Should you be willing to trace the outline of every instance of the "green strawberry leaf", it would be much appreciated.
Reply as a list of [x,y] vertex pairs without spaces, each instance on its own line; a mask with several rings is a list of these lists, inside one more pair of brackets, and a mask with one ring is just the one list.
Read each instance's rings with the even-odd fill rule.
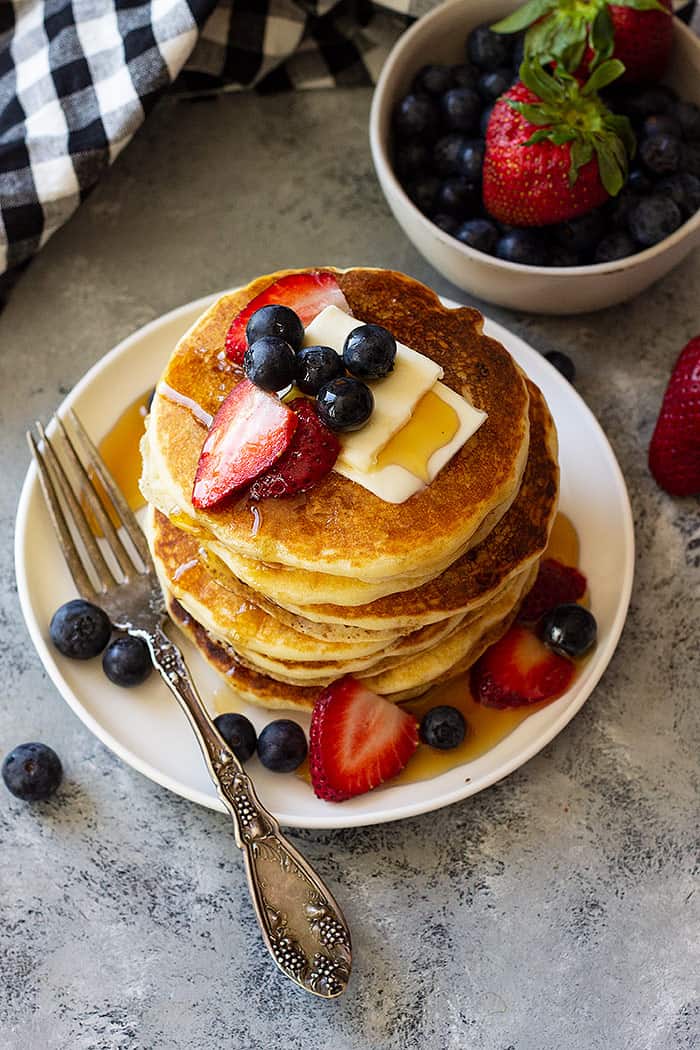
[[614,150],[610,149],[607,141],[602,141],[594,144],[601,180],[606,190],[610,196],[616,196],[624,184],[626,173],[626,164],[622,168]]
[[511,100],[507,100],[510,107],[518,112],[528,120],[532,124],[538,126],[547,126],[552,124],[552,116],[544,109],[535,105],[515,101]]
[[624,73],[625,67],[623,63],[616,59],[612,59],[602,63],[591,75],[581,91],[582,97],[587,97],[598,92],[607,86]]
[[608,7],[604,6],[600,10],[593,22],[590,32],[590,43],[594,56],[591,65],[591,69],[595,69],[598,65],[611,57],[614,49],[614,28]]
[[530,0],[510,15],[490,26],[491,31],[507,34],[518,32],[536,22],[545,14],[557,6],[558,0]]
[[636,10],[644,11],[651,10],[659,10],[671,17],[671,12],[656,0],[615,0],[615,5],[617,6],[630,8]]

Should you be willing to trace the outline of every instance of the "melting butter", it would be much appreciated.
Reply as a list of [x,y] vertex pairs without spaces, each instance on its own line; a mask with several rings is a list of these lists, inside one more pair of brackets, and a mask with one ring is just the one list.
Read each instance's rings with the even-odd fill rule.
[[418,401],[411,418],[389,441],[378,455],[374,469],[379,470],[390,465],[396,465],[404,468],[427,485],[432,480],[429,469],[429,462],[433,453],[452,441],[460,427],[460,419],[454,408],[440,397],[434,390],[430,390]]

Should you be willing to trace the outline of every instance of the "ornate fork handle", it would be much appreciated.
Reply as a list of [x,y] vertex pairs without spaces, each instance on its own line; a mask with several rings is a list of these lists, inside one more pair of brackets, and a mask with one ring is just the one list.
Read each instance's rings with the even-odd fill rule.
[[338,905],[320,878],[280,831],[277,821],[259,802],[251,780],[217,731],[200,698],[179,649],[159,626],[152,631],[132,628],[130,632],[143,638],[148,645],[154,665],[186,714],[195,732],[219,796],[232,816],[237,844],[243,851],[248,882],[258,921],[266,944],[279,968],[304,989],[325,998],[337,997],[345,990],[351,970],[351,944],[349,931]]

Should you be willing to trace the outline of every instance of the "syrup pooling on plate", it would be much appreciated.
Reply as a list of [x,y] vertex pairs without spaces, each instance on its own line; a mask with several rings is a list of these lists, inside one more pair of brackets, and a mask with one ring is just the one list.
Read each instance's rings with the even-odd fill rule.
[[98,450],[104,462],[132,510],[139,510],[145,503],[138,484],[142,466],[139,445],[144,432],[145,419],[148,413],[149,391],[140,396],[127,406],[99,444]]

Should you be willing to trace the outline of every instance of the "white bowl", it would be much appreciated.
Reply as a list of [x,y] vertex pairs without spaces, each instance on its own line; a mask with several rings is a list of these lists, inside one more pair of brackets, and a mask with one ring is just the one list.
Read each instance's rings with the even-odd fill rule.
[[[405,94],[416,71],[427,62],[452,63],[463,61],[465,37],[476,24],[493,22],[520,5],[512,0],[449,0],[416,22],[399,40],[388,57],[375,90],[370,117],[370,144],[376,172],[393,214],[413,244],[438,271],[452,283],[481,299],[514,309],[547,314],[573,314],[604,308],[634,297],[677,265],[700,241],[700,211],[661,243],[627,258],[609,263],[572,267],[541,267],[510,263],[465,246],[435,226],[409,199],[392,171],[389,149],[391,116],[396,101]],[[700,40],[679,20],[674,18],[674,50],[668,82],[684,98],[700,105]]]

